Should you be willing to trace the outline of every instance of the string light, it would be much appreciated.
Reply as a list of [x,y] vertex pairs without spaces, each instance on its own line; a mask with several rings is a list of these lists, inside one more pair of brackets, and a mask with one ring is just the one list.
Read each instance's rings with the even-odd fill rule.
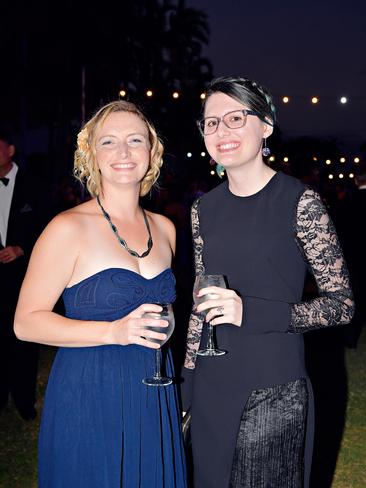
[[[338,177],[338,179],[343,180],[348,177],[350,179],[355,178],[355,173],[351,172],[347,174],[341,173],[335,175],[331,173],[327,175],[328,179],[333,180]],[[338,159],[342,163],[347,163],[347,158],[343,156]],[[283,159],[283,163],[288,163],[290,158],[286,155]],[[360,157],[354,157],[353,160],[354,163],[360,163]],[[326,165],[331,165],[332,163],[331,159],[326,159],[325,162]],[[276,156],[272,155],[269,157],[269,161],[275,161],[275,157]],[[209,172],[213,176],[217,174],[213,169]],[[314,161],[318,161],[318,157],[314,156],[313,155],[312,160]],[[203,150],[200,154],[203,158],[206,154]],[[188,151],[187,157],[191,157],[194,155]],[[220,172],[220,176],[225,176],[225,171]],[[352,158],[348,159],[352,161]]]
[[[347,162],[347,158],[343,156],[339,158],[340,163],[345,163]],[[353,162],[357,164],[358,163],[360,162],[360,158],[358,157],[354,157],[353,160],[350,156],[350,160],[352,159]],[[325,162],[325,164],[329,165],[332,163],[331,159],[326,159]],[[318,161],[318,158],[315,156],[313,156],[312,159],[314,161]]]
[[[350,160],[353,160],[354,163],[356,163],[356,164],[360,162],[360,158],[359,157],[355,157],[352,159],[350,156]],[[340,163],[345,163],[347,162],[347,158],[343,156],[339,158]],[[284,163],[288,163],[290,158],[288,156],[284,156],[282,160]],[[275,161],[276,159],[275,155],[271,155],[268,160],[272,162]],[[326,159],[325,162],[326,165],[330,165],[332,164],[332,160],[330,159]],[[315,162],[319,161],[318,157],[314,156],[313,155],[312,160]],[[207,153],[203,151],[200,154],[201,157],[206,157]],[[194,155],[190,152],[188,152],[186,157],[191,157]]]
[[[274,97],[277,98],[285,104],[291,103],[293,102],[292,97],[286,96]],[[337,102],[343,105],[348,103],[350,99],[346,96],[340,96],[337,98]],[[318,104],[320,101],[320,96],[311,96],[310,99],[310,103],[314,105]],[[177,90],[168,95],[176,99],[181,98],[181,93]],[[152,97],[154,94],[152,89],[147,89],[144,94],[148,97]],[[125,89],[122,89],[118,92],[120,97],[126,97],[127,93]],[[201,100],[205,100],[206,96],[206,92],[200,92],[199,96]],[[297,98],[299,100],[306,98],[309,100],[308,95],[302,95],[304,96],[299,95]],[[332,97],[323,97],[323,101],[328,101],[332,100]],[[296,96],[294,100],[296,101]]]

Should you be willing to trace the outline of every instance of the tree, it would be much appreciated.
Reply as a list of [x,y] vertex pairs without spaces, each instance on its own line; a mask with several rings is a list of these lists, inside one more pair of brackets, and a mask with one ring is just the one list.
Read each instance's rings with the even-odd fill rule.
[[[200,102],[199,95],[212,75],[211,62],[202,56],[202,45],[208,42],[209,31],[206,15],[196,9],[187,7],[183,0],[127,0],[123,2],[113,0],[101,7],[90,2],[66,0],[51,3],[44,0],[29,2],[14,0],[5,5],[3,21],[5,27],[0,34],[0,54],[3,60],[8,60],[8,77],[3,76],[0,97],[3,116],[19,127],[21,119],[27,129],[47,125],[52,133],[62,131],[56,139],[50,137],[51,146],[58,142],[53,151],[56,157],[63,158],[68,166],[73,145],[61,155],[60,140],[74,140],[75,131],[80,128],[82,105],[82,72],[85,76],[85,109],[87,118],[102,104],[117,98],[120,88],[125,88],[130,99],[144,105],[171,148],[180,150],[182,140],[197,137],[194,121],[198,114]],[[174,103],[170,93],[175,90],[180,90],[182,99]],[[146,99],[145,92],[150,86],[155,92],[151,100]],[[178,126],[171,123],[179,119]]]

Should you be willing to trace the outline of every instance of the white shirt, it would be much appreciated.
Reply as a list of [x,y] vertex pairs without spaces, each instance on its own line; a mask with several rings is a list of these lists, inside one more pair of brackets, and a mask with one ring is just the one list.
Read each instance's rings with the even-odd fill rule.
[[18,170],[18,166],[14,162],[11,169],[5,176],[9,181],[6,187],[0,180],[0,239],[3,246],[5,247],[6,243],[8,224],[10,210],[13,194],[16,176]]

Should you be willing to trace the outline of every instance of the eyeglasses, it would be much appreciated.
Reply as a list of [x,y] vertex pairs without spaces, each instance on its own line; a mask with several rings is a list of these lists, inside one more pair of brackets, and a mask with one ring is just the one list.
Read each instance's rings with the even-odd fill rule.
[[244,109],[240,110],[231,111],[220,117],[207,117],[197,122],[198,127],[202,135],[209,135],[214,134],[217,130],[221,121],[225,124],[225,126],[231,129],[236,129],[241,128],[246,125],[247,115],[252,115],[257,116],[261,118],[260,114],[255,111]]

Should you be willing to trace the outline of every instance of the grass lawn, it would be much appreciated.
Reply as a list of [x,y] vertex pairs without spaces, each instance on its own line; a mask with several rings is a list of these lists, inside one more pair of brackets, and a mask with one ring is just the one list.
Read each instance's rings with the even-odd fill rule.
[[[37,488],[37,445],[40,416],[34,421],[29,422],[23,421],[13,406],[9,405],[4,411],[0,413],[0,488]],[[41,346],[37,393],[38,401],[36,407],[40,414],[43,402],[43,398],[46,386],[51,362],[54,356],[56,348]]]
[[[349,382],[349,396],[346,425],[334,480],[332,488],[366,488],[366,330],[364,330],[357,350],[347,350],[346,359]],[[39,418],[33,422],[24,422],[10,404],[0,415],[0,488],[37,488],[37,440],[39,424]],[[41,349],[37,409],[41,413],[43,397],[48,376],[50,364],[56,349],[42,346]]]
[[349,396],[345,429],[337,464],[337,467],[332,488],[366,488],[366,330],[364,329],[357,350],[347,350],[346,357],[346,361],[349,383]]

